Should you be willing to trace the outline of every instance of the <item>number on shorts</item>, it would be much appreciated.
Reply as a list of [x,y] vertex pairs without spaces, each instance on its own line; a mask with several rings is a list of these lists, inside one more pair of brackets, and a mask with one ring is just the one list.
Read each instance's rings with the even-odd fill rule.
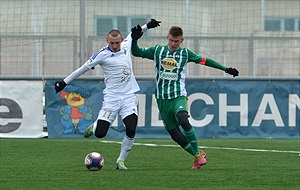
[[113,111],[107,110],[105,110],[103,116],[104,117],[109,118],[112,112]]

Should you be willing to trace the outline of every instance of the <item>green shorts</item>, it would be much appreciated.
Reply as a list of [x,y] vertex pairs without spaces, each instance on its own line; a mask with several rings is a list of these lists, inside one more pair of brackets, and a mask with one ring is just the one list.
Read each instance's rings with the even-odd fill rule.
[[166,130],[171,130],[180,125],[176,116],[176,114],[180,111],[187,111],[187,97],[183,96],[181,96],[174,99],[156,99],[158,106],[159,111],[161,116]]

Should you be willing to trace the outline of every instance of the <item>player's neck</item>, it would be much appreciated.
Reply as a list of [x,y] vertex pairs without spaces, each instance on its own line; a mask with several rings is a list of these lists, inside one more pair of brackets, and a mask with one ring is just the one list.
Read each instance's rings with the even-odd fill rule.
[[173,52],[177,51],[180,47],[174,48],[172,50],[172,47],[171,49],[169,45],[168,48],[171,52]]

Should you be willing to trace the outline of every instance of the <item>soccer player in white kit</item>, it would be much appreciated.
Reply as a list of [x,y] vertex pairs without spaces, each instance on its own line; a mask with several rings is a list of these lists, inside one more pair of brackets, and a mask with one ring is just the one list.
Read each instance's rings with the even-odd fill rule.
[[[131,48],[132,40],[136,40],[142,36],[134,36],[130,34],[124,39],[120,32],[120,31],[114,29],[109,32],[106,39],[107,45],[98,51],[91,57],[83,65],[61,81],[55,83],[55,87],[56,93],[64,89],[65,86],[78,77],[98,65],[102,67],[105,77],[104,81],[106,86],[103,92],[104,95],[102,107],[95,122],[85,130],[84,136],[88,137],[95,133],[96,137],[101,138],[105,137],[111,124],[119,114],[121,117],[126,128],[126,134],[122,142],[120,154],[116,162],[116,169],[121,170],[128,170],[124,163],[125,159],[128,155],[134,142],[138,117],[136,99],[136,92],[140,90],[132,70]],[[158,27],[149,21],[147,25],[150,28]]]

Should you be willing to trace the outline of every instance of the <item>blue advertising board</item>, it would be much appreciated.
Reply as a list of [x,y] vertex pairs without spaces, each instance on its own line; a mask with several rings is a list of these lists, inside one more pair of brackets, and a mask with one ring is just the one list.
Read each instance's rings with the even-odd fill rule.
[[[198,138],[299,138],[300,118],[300,82],[297,80],[290,81],[236,80],[187,80],[186,87],[188,94],[188,105],[190,118],[190,122],[195,128]],[[46,105],[46,115],[49,138],[82,138],[84,129],[95,121],[102,104],[102,91],[104,87],[104,83],[97,81],[93,81],[77,80],[70,84],[61,92],[56,94],[54,88],[55,81],[46,81],[45,89]],[[141,90],[137,93],[139,118],[136,138],[169,138],[168,134],[164,128],[159,114],[154,96],[155,81],[140,81],[139,83]],[[123,138],[125,129],[119,117],[112,125],[106,137],[109,138]],[[79,101],[76,104],[72,103],[71,99]]]

